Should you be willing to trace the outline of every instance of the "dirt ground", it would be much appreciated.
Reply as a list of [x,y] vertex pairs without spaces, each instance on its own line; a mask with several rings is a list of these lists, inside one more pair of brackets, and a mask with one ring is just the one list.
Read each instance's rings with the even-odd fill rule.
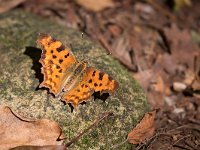
[[200,149],[200,1],[196,0],[128,0],[121,1],[117,0],[84,0],[78,0],[74,1],[66,0],[16,0],[14,1],[3,1],[5,7],[0,6],[0,13],[14,9],[22,8],[27,11],[56,21],[69,27],[75,28],[83,33],[80,37],[85,35],[89,36],[92,40],[99,43],[128,69],[134,78],[140,82],[146,93],[150,107],[157,110],[155,121],[155,134],[141,143],[136,145],[136,150],[145,149],[178,149],[195,150]]

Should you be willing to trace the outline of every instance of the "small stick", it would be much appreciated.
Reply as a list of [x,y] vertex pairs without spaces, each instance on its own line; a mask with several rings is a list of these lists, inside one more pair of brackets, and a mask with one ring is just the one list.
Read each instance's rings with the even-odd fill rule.
[[116,149],[128,141],[128,139],[127,139],[122,142],[111,147],[111,149]]
[[153,0],[146,0],[146,2],[148,2],[150,4],[156,9],[164,15],[168,17],[173,21],[176,21],[176,17],[171,13],[162,7]]
[[72,144],[79,140],[81,136],[87,132],[91,129],[95,127],[97,124],[108,117],[113,115],[113,113],[111,112],[106,112],[108,113],[104,113],[103,112],[102,117],[98,118],[93,124],[83,131],[81,132],[69,142],[66,144],[66,147],[68,147]]
[[186,138],[191,137],[190,133],[189,135],[184,136],[179,139],[172,144],[174,146],[178,145],[177,144],[177,143]]

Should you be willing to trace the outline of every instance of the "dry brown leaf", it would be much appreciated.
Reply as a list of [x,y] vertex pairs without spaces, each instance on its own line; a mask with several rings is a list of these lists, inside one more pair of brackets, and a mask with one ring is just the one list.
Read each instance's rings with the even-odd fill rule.
[[87,9],[92,11],[97,12],[109,7],[113,7],[114,5],[114,4],[113,0],[76,0],[77,4],[78,4]]
[[164,92],[164,80],[163,82],[162,76],[158,75],[160,76],[157,76],[157,77],[152,86],[153,86],[155,91],[162,93]]
[[186,6],[192,6],[192,1],[190,0],[174,0],[175,5],[174,3],[174,9],[178,11],[179,10],[183,7]]
[[200,82],[200,51],[197,56],[195,58],[194,65],[194,69],[196,80]]
[[148,88],[149,88],[149,84],[150,84],[152,77],[153,79],[154,74],[155,73],[151,71],[153,70],[147,69],[143,71],[137,71],[139,72],[134,74],[134,79],[135,79],[140,82],[140,84],[145,91],[147,92]]
[[156,110],[154,110],[154,111],[146,113],[144,117],[141,121],[128,135],[128,142],[134,144],[138,144],[145,141],[145,139],[149,138],[153,135],[155,130],[154,123],[155,116],[156,112]]
[[57,123],[53,121],[47,120],[49,119],[31,120],[32,121],[22,118],[21,116],[14,114],[10,108],[6,106],[2,106],[4,107],[0,107],[0,130],[1,128],[0,135],[0,149],[2,150],[11,148],[23,145],[42,146],[49,145],[61,145],[63,142],[63,140],[57,141],[62,135],[62,133],[61,129]]
[[10,150],[67,150],[66,146],[62,145],[52,145],[54,146],[50,145],[52,146],[49,145],[47,146],[21,146],[9,149]]
[[[200,51],[199,54],[195,57],[194,64],[194,70],[195,78],[192,84],[192,88],[197,91],[200,90]],[[195,96],[199,97],[200,95],[200,94],[197,93],[198,95],[195,94]]]
[[6,12],[7,11],[22,3],[27,0],[0,0],[0,13]]
[[[188,29],[180,30],[176,24],[171,24],[173,25],[169,28],[170,27],[165,27],[164,29],[164,33],[170,45],[171,49],[171,54],[172,60],[174,64],[174,66],[176,62],[177,66],[176,68],[181,66],[181,64],[184,65],[188,64],[187,65],[188,70],[189,69],[193,69],[194,65],[194,57],[198,55],[199,48],[198,47],[192,40],[192,38],[189,30]],[[173,66],[168,66],[171,67]]]

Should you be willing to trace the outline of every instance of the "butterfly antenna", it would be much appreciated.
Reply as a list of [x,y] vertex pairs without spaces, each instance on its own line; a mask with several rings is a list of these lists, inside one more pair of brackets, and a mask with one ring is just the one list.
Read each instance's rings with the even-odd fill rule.
[[[94,57],[95,58],[101,57],[106,55],[104,54]],[[84,33],[82,31],[81,36],[82,40],[84,37]],[[107,53],[105,54],[107,55],[111,55],[111,53],[109,52]],[[72,48],[72,45],[71,46]]]
[[[97,58],[102,57],[113,54],[110,52],[106,52],[108,53],[104,53],[100,55],[94,57],[91,59],[96,59]],[[72,51],[73,51],[73,46],[71,42],[69,45]],[[81,36],[82,40],[84,37],[84,33],[82,31]],[[87,60],[83,60],[81,61],[88,62]]]
[[[96,56],[90,58],[95,59],[96,59],[100,57],[105,57],[103,56],[111,55],[111,53],[106,53]],[[86,63],[88,63],[88,58],[83,59],[85,60],[81,60],[84,61]]]
[[93,57],[93,58],[97,58],[109,55],[113,54],[109,52],[105,53],[104,53],[98,56]]

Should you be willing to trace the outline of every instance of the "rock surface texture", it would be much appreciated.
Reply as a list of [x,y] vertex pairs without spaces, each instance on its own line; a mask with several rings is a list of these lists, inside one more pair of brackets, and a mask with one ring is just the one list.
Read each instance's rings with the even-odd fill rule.
[[[120,143],[126,140],[126,137],[129,132],[148,109],[148,107],[145,95],[138,83],[132,79],[124,67],[119,64],[118,61],[107,55],[105,50],[98,45],[93,43],[85,37],[81,38],[81,33],[70,28],[65,27],[44,19],[16,9],[15,11],[4,14],[0,16],[0,105],[6,105],[10,107],[21,115],[32,119],[43,118],[47,118],[58,122],[62,129],[66,138],[66,142],[68,142],[80,132],[87,128],[94,123],[96,119],[104,113],[112,112],[113,116],[106,118],[82,136],[80,140],[79,140],[68,148],[77,150],[81,149],[100,149],[104,150],[111,149]],[[77,109],[72,111],[72,108],[67,104],[65,104],[51,94],[49,94],[47,89],[39,89],[38,86],[43,80],[43,76],[40,71],[41,65],[39,62],[41,51],[36,45],[36,40],[38,32],[48,33],[57,39],[63,41],[65,45],[70,45],[71,48],[78,60],[83,60],[87,61],[89,66],[92,66],[111,75],[119,83],[119,87],[116,92],[105,100],[97,99],[92,98],[84,104],[80,104]],[[124,143],[115,149],[129,149],[130,145],[128,143]]]

